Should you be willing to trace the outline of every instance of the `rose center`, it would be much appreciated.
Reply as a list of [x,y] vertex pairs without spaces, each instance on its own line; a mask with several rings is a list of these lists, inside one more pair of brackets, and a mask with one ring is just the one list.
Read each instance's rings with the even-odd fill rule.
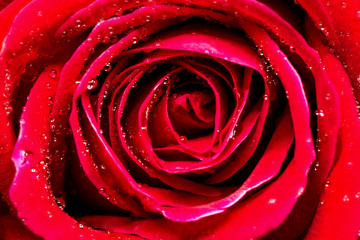
[[168,109],[169,116],[174,129],[180,136],[185,136],[190,139],[206,135],[212,132],[214,127],[215,113],[215,97],[213,92],[210,88],[200,84],[191,84],[177,89],[170,95]]

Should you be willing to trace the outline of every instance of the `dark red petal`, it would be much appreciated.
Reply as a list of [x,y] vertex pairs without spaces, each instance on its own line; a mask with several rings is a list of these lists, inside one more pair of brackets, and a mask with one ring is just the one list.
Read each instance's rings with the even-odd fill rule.
[[[50,98],[54,98],[57,81],[49,77],[48,73],[44,72],[38,79],[29,96],[29,99],[26,104],[26,109],[22,116],[20,133],[12,158],[17,170],[15,177],[10,189],[10,197],[18,212],[18,217],[24,220],[24,224],[33,232],[45,238],[52,239],[62,239],[66,236],[72,238],[76,235],[78,239],[82,235],[87,238],[96,237],[104,239],[112,238],[106,233],[83,226],[64,212],[57,204],[49,185],[48,177],[47,156],[51,130],[50,129],[50,122],[52,106]],[[57,233],[62,232],[62,237]]]
[[[355,95],[358,101],[360,98],[360,70],[358,66],[360,61],[360,16],[359,12],[360,8],[360,3],[356,0],[346,0],[348,1],[338,0],[331,1],[319,0],[314,1],[306,0],[299,0],[299,2],[309,14],[320,30],[322,30],[332,48],[334,48],[329,51],[333,51],[340,56],[344,66],[348,66],[346,68],[355,91]],[[317,7],[313,7],[315,3]]]
[[[5,0],[0,2],[0,21],[2,24],[2,26],[0,30],[0,40],[1,44],[3,42],[5,37],[8,33],[14,20],[14,19],[20,10],[30,2],[32,1],[30,0],[25,0],[9,1]],[[2,8],[7,7],[4,9]]]
[[[334,87],[330,80],[327,78],[317,78],[316,81],[317,105],[318,109],[317,126],[317,155],[308,175],[308,183],[304,193],[299,199],[290,215],[287,218],[282,225],[265,237],[265,239],[277,239],[285,237],[287,239],[293,239],[303,234],[312,222],[319,203],[320,194],[326,179],[330,171],[333,166],[336,149],[337,140],[340,121],[339,102],[338,96]],[[321,41],[321,37],[317,36],[316,37],[312,37],[313,43]]]
[[315,31],[309,32],[312,43],[319,52],[330,80],[334,85],[339,97],[340,107],[340,126],[335,158],[335,165],[333,166],[321,193],[320,200],[315,217],[307,235],[307,239],[319,239],[323,238],[334,239],[357,239],[360,227],[360,180],[358,176],[360,172],[360,162],[357,160],[360,155],[360,145],[358,140],[360,133],[360,123],[357,111],[358,107],[348,75],[341,63],[334,55],[330,53],[328,48],[323,46],[323,44]]

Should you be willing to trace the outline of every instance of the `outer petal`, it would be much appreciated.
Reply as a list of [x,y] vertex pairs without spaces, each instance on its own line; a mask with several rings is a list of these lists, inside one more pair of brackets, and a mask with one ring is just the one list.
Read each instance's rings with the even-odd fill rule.
[[319,52],[326,70],[339,95],[340,105],[340,115],[341,119],[337,145],[336,150],[335,164],[325,184],[320,198],[320,202],[313,223],[308,231],[307,239],[357,239],[360,227],[360,178],[358,177],[360,173],[360,163],[359,159],[360,153],[360,144],[359,140],[360,132],[360,122],[357,110],[358,108],[353,91],[350,80],[342,64],[334,55],[330,53],[328,48],[324,46],[320,40],[319,35],[314,31],[309,31],[309,36],[312,41],[312,43]]
[[[360,100],[360,67],[359,69],[360,56],[360,2],[356,0],[335,0],[331,1],[323,0],[299,0],[298,2],[302,5],[325,35],[334,49],[329,50],[340,56],[341,61],[342,60],[354,88],[357,100]],[[317,7],[313,7],[315,3]]]
[[[46,70],[39,78],[31,92],[26,107],[22,117],[20,134],[12,157],[16,167],[16,173],[15,178],[10,189],[10,197],[18,212],[18,217],[22,219],[29,229],[47,239],[63,239],[67,237],[76,238],[91,238],[108,239],[112,237],[105,232],[92,229],[84,226],[68,215],[57,204],[53,195],[49,189],[48,176],[48,169],[46,159],[49,149],[48,149],[50,130],[50,120],[52,104],[51,101],[55,94],[57,80],[50,79]],[[45,88],[48,92],[43,92]]]

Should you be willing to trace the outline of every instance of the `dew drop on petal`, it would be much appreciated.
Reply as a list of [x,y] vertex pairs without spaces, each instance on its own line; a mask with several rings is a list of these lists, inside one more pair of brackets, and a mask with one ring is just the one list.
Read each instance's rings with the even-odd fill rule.
[[304,190],[304,189],[302,186],[298,191],[298,196],[301,196],[303,194]]
[[106,190],[104,187],[100,187],[99,189],[99,193],[102,194],[103,194],[107,191]]
[[275,204],[276,203],[276,199],[271,199],[267,202],[270,204]]
[[329,93],[327,93],[325,98],[327,101],[331,100],[331,94]]
[[116,35],[114,35],[110,37],[110,42],[115,43],[118,41],[118,36]]
[[347,167],[348,169],[352,169],[353,167],[353,162],[349,161],[348,163],[347,161]]
[[133,44],[136,44],[138,42],[137,37],[133,37]]
[[108,36],[104,36],[102,41],[104,42],[102,43],[109,43],[110,41],[110,37]]
[[106,63],[108,64],[105,64],[104,69],[104,71],[108,72],[109,71],[110,71],[112,67],[110,63]]
[[21,151],[20,152],[20,153],[22,160],[21,164],[26,164],[29,160],[30,157],[33,153],[31,151],[27,150],[23,150]]
[[324,186],[327,188],[330,187],[330,181],[328,181],[330,180],[326,181]]
[[30,171],[30,175],[31,179],[36,179],[38,176],[38,172],[36,168],[31,168]]
[[97,81],[95,79],[91,79],[89,82],[88,86],[87,87],[88,90],[91,90],[96,88],[97,86]]
[[65,202],[63,198],[57,198],[56,201],[57,204],[60,208],[62,211],[65,207]]
[[315,114],[320,117],[324,117],[324,113],[323,110],[317,110],[316,109]]
[[55,79],[57,75],[57,71],[54,69],[53,69],[49,71],[48,76],[53,79]]
[[180,138],[180,142],[185,143],[187,141],[187,137],[185,136],[181,136]]

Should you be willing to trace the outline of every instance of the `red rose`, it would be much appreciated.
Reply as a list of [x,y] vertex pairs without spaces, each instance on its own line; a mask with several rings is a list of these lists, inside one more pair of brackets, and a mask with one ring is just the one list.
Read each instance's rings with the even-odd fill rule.
[[360,161],[358,101],[360,96],[359,40],[360,30],[360,5],[354,1],[317,1],[299,0],[295,4],[288,1],[222,0],[215,1],[193,0],[160,0],[34,1],[21,0],[2,4],[0,37],[2,44],[0,55],[0,101],[3,106],[0,110],[1,134],[0,190],[4,201],[0,206],[2,239],[112,239],[116,238],[137,239],[357,239],[360,227]]

